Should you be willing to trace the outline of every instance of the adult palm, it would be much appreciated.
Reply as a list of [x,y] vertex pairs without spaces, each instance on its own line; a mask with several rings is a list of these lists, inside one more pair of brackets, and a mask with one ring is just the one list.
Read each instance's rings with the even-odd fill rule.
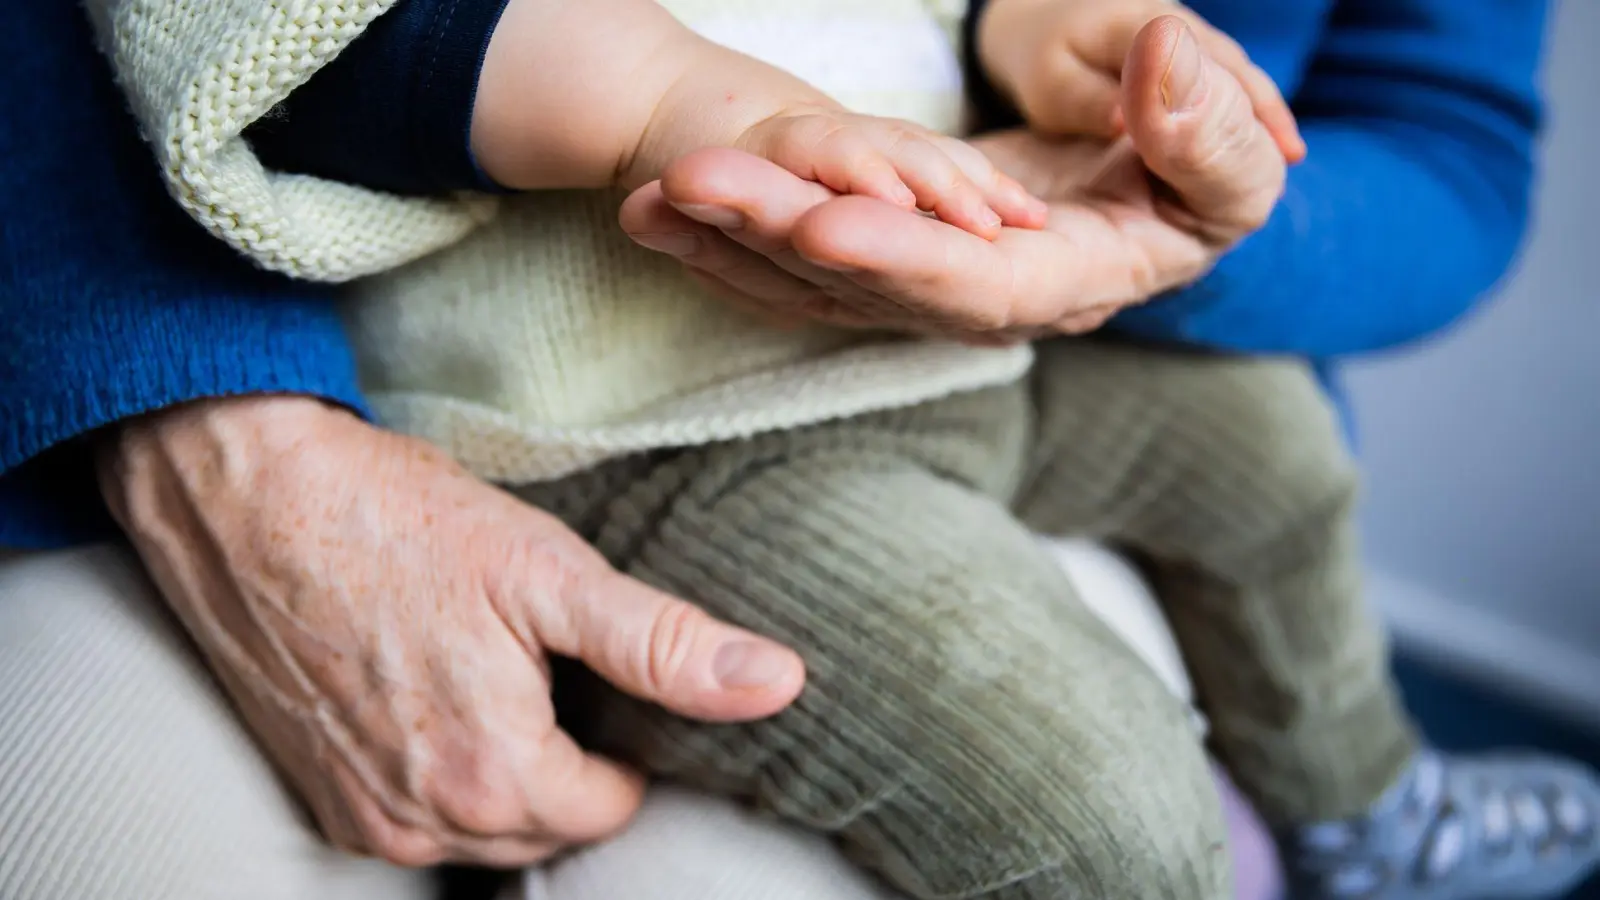
[[1123,82],[1127,134],[1116,142],[1050,141],[1017,130],[952,147],[956,156],[983,154],[1050,204],[1052,214],[1043,230],[1006,229],[993,241],[865,197],[836,195],[766,162],[725,148],[702,150],[675,163],[662,178],[630,195],[620,215],[624,229],[642,245],[678,256],[707,287],[785,319],[816,319],[851,327],[883,328],[984,342],[1093,330],[1117,311],[1203,275],[1221,254],[1264,222],[1284,189],[1286,161],[1237,80],[1205,53],[1181,20],[1165,16],[1143,28],[1127,60]]

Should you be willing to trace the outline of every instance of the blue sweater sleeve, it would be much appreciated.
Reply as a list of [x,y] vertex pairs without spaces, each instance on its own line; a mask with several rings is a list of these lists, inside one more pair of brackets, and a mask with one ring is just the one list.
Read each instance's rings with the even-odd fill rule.
[[1191,287],[1120,315],[1113,327],[1142,337],[1189,342],[1247,352],[1282,352],[1322,358],[1382,349],[1430,335],[1464,315],[1509,268],[1527,226],[1540,107],[1536,83],[1547,9],[1543,0],[1480,3],[1457,0],[1339,0],[1293,101],[1310,150],[1307,161],[1291,171],[1284,200],[1266,226],[1227,255],[1210,275]]
[[[1240,31],[1247,50],[1287,87],[1311,152],[1306,162],[1291,170],[1284,199],[1266,226],[1223,258],[1211,274],[1194,285],[1123,313],[1111,327],[1136,336],[1248,352],[1286,353],[1322,359],[1385,348],[1430,335],[1468,312],[1508,269],[1527,225],[1540,106],[1536,82],[1547,10],[1545,1],[1467,2],[1460,0],[1331,0],[1319,40],[1301,40],[1294,30],[1256,21],[1263,17],[1305,18],[1307,10],[1258,0],[1195,0],[1190,6],[1219,22],[1231,19],[1260,26]],[[1017,121],[979,75],[974,80],[974,99],[991,127]],[[970,34],[967,43],[968,72],[977,73]]]
[[87,445],[94,430],[131,416],[200,397],[264,391],[314,394],[361,409],[354,366],[328,288],[294,283],[253,268],[191,222],[165,193],[149,150],[142,144],[77,3],[18,3],[0,36],[0,54],[8,60],[8,75],[0,84],[0,246],[0,547],[52,547],[101,538],[114,533],[95,488]]
[[304,173],[402,194],[433,194],[462,190],[498,193],[502,191],[478,166],[471,148],[471,123],[479,76],[488,44],[508,0],[400,0],[339,55],[246,132],[258,156],[272,169]]

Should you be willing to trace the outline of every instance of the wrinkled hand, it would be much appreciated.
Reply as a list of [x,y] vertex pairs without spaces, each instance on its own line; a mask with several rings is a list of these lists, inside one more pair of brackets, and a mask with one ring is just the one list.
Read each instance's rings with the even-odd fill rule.
[[992,85],[1018,109],[1031,129],[1048,135],[1113,138],[1123,129],[1121,76],[1137,37],[1145,25],[1162,16],[1172,16],[1186,23],[1204,51],[1237,80],[1250,100],[1255,113],[1292,164],[1304,156],[1305,148],[1291,111],[1271,77],[1253,63],[1238,43],[1188,8],[1171,0],[992,0],[983,7],[977,29],[978,58]]
[[1287,162],[1237,79],[1204,51],[1182,20],[1166,16],[1144,26],[1132,43],[1122,86],[1128,134],[1117,143],[1051,143],[1017,132],[975,142],[1002,168],[1051,206],[1045,230],[1005,229],[993,242],[865,197],[841,196],[749,155],[714,149],[690,154],[669,168],[662,180],[639,189],[624,202],[619,221],[636,242],[679,257],[707,288],[782,320],[815,319],[846,327],[890,329],[984,343],[1093,330],[1116,311],[1197,279],[1232,245],[1264,223],[1283,190]]
[[797,655],[710,619],[698,610],[621,576],[558,521],[475,479],[423,442],[376,430],[347,413],[301,397],[260,397],[202,402],[131,423],[102,449],[102,491],[158,585],[269,756],[301,794],[329,839],[339,847],[415,867],[449,861],[504,866],[527,865],[565,846],[607,836],[629,820],[642,797],[643,779],[606,759],[586,753],[555,725],[546,652],[579,658],[619,687],[687,715],[716,721],[774,714],[797,695],[805,674]]

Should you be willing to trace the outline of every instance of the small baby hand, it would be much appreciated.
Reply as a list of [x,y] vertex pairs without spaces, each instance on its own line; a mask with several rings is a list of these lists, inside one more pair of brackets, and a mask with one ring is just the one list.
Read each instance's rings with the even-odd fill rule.
[[939,134],[906,121],[863,115],[825,106],[807,106],[770,117],[746,130],[737,148],[765,158],[799,177],[820,183],[838,193],[866,195],[904,208],[928,211],[947,223],[992,240],[1004,226],[1039,229],[1046,223],[1047,207],[1014,180],[998,171],[983,154],[963,141]]
[[1204,51],[1237,79],[1252,103],[1256,115],[1291,164],[1303,159],[1306,149],[1292,113],[1273,80],[1250,60],[1239,44],[1184,6],[1171,0],[991,0],[978,24],[978,54],[985,72],[997,88],[1014,103],[1032,129],[1048,134],[1112,138],[1122,130],[1121,74],[1135,38],[1146,24],[1165,14],[1184,20]]

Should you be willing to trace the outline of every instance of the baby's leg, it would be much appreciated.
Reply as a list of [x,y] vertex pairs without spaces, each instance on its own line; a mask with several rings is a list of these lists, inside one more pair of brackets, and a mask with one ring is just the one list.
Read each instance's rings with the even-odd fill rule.
[[1229,896],[1217,795],[1184,708],[1074,595],[1054,561],[998,501],[1019,475],[1029,429],[1026,394],[1020,387],[964,396],[923,407],[612,466],[562,484],[520,492],[585,529],[621,569],[800,650],[808,664],[808,686],[793,708],[763,722],[727,726],[691,723],[603,688],[568,705],[590,713],[579,728],[594,744],[693,786],[746,797],[782,817],[836,836],[852,856],[918,898],[1046,900],[1071,897],[1218,900]]
[[1354,513],[1358,480],[1333,411],[1306,368],[1296,363],[1158,350],[1091,341],[1060,341],[1042,345],[1034,385],[1039,417],[1038,458],[1018,496],[1019,515],[1042,532],[1080,534],[1122,542],[1142,557],[1182,648],[1221,756],[1268,819],[1277,823],[1338,817],[1364,809],[1401,774],[1417,746],[1389,678],[1385,640],[1362,595]]
[[1239,783],[1282,834],[1296,897],[1413,900],[1556,897],[1600,865],[1600,781],[1579,765],[1540,756],[1453,757],[1420,748],[1390,680],[1385,640],[1362,591],[1354,514],[1357,479],[1336,416],[1306,369],[1291,363],[1146,350],[1108,344],[1061,342],[1042,347],[1035,383],[1040,422],[1039,457],[1019,495],[1022,518],[1045,531],[1087,533],[1124,542],[1145,558],[1214,729],[1214,743]]

